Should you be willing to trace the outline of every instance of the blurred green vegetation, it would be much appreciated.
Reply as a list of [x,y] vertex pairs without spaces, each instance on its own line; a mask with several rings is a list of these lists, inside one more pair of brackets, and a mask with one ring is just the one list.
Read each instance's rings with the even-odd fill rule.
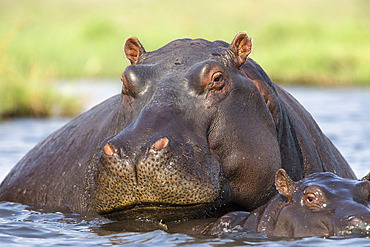
[[31,116],[40,117],[45,117],[53,115],[62,116],[73,116],[78,114],[82,106],[82,102],[75,96],[64,96],[58,93],[51,77],[51,72],[46,68],[39,65],[37,61],[23,64],[16,63],[6,50],[9,43],[18,32],[19,27],[15,27],[6,34],[0,41],[0,96],[1,100],[0,107],[0,120],[5,118]]
[[[278,1],[268,0],[253,1],[249,0],[233,0],[229,1],[211,0],[200,1],[160,0],[81,0],[77,1],[67,0],[1,0],[0,5],[0,94],[2,98],[7,97],[10,105],[30,105],[27,101],[14,99],[28,97],[46,97],[37,104],[48,102],[55,107],[58,92],[54,92],[51,97],[48,91],[55,89],[52,82],[58,79],[69,79],[96,77],[105,78],[119,78],[124,68],[128,63],[124,57],[122,46],[128,36],[137,36],[147,51],[156,49],[175,39],[187,37],[213,40],[220,39],[230,42],[238,31],[246,31],[253,39],[253,49],[251,57],[263,67],[273,80],[279,83],[320,85],[321,86],[370,85],[369,59],[370,55],[370,20],[368,0],[282,0]],[[23,96],[28,90],[34,91],[27,96]],[[1,104],[0,111],[5,107]],[[30,86],[31,81],[36,84]]]

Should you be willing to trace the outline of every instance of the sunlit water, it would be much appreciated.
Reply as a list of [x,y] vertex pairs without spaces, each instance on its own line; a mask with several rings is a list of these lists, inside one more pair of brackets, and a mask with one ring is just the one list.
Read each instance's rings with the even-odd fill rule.
[[[291,240],[266,240],[261,236],[245,235],[241,233],[231,234],[226,237],[207,237],[191,236],[183,234],[171,234],[160,230],[145,232],[122,232],[107,226],[111,223],[100,219],[89,219],[74,214],[52,213],[36,211],[18,203],[0,202],[0,246],[48,246],[52,245],[73,246],[107,246],[111,245],[130,246],[236,246],[248,245],[277,246],[370,246],[370,239],[366,237],[341,237],[321,238],[317,237]],[[370,89],[329,89],[307,88],[287,88],[312,114],[326,135],[331,139],[351,165],[358,177],[366,175],[370,170]],[[67,122],[68,119],[18,119],[0,123],[0,181],[4,178],[15,163],[30,149],[38,142]],[[95,91],[89,93],[100,100],[108,95],[112,95],[119,90],[118,86],[109,87],[101,85],[99,91],[105,94],[97,95]],[[90,100],[90,104],[95,103],[96,99]]]

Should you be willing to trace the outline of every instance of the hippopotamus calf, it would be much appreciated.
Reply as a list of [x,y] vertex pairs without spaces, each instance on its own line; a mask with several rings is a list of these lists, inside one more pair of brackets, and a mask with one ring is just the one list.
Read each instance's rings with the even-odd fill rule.
[[341,235],[354,233],[364,234],[368,235],[370,231],[369,227],[370,221],[370,182],[341,178],[329,172],[320,172],[312,174],[297,182],[293,182],[284,170],[280,169],[276,174],[275,183],[279,194],[274,197],[266,204],[258,208],[250,213],[246,212],[231,212],[220,218],[216,222],[209,225],[202,233],[209,234],[216,234],[229,231],[237,226],[248,233],[259,233],[269,237],[276,236],[293,237],[326,236]]

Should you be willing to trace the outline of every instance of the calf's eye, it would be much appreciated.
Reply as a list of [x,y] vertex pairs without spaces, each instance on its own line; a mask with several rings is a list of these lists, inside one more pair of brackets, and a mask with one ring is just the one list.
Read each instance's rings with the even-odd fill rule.
[[304,193],[303,201],[304,205],[309,209],[312,210],[319,209],[323,207],[324,207],[324,205],[320,198],[316,193],[309,192],[305,194]]
[[315,198],[314,194],[308,194],[307,196],[306,194],[306,199],[308,202],[309,203],[313,203],[314,202],[316,198]]

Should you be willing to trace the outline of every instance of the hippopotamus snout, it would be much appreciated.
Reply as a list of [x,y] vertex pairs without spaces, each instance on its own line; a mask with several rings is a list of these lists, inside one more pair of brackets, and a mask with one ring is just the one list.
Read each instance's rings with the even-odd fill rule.
[[[207,141],[195,135],[183,128],[169,128],[170,120],[157,127],[152,125],[146,121],[141,122],[135,122],[127,127],[121,132],[103,143],[100,157],[97,163],[97,171],[94,194],[95,208],[101,214],[116,214],[125,218],[136,217],[145,217],[148,213],[154,219],[152,211],[159,207],[162,215],[158,218],[170,220],[172,214],[167,211],[176,209],[177,214],[181,214],[182,209],[188,215],[194,217],[190,211],[199,212],[199,208],[205,207],[205,211],[216,208],[221,203],[220,198],[226,199],[221,194],[226,190],[222,180],[220,163],[208,152]],[[177,123],[179,127],[182,123]],[[167,208],[168,210],[161,210]]]
[[337,235],[351,234],[370,235],[370,181],[362,181],[358,182],[352,191],[353,197],[353,201],[351,200],[345,201],[337,210],[337,215],[343,215],[334,222],[335,227],[334,234]]
[[[104,147],[102,151],[103,159],[108,159],[113,156],[122,160],[126,160],[137,168],[148,160],[149,156],[155,155],[158,162],[165,166],[170,163],[166,162],[174,155],[174,162],[178,163],[184,157],[188,159],[184,164],[187,164],[190,160],[195,159],[190,163],[196,163],[200,156],[208,156],[208,145],[206,140],[193,133],[194,132],[180,122],[163,113],[153,110],[147,110],[140,114],[138,118],[120,132],[103,143]],[[155,111],[156,115],[152,116]]]
[[140,163],[141,159],[150,154],[151,151],[158,152],[163,159],[172,150],[177,147],[174,145],[170,145],[170,141],[173,144],[178,141],[182,141],[182,134],[171,131],[172,125],[173,125],[172,120],[168,120],[164,117],[156,117],[154,118],[148,114],[143,113],[140,118],[129,125],[116,135],[103,142],[104,147],[103,150],[103,155],[120,157],[122,159],[128,159],[134,165]]
[[366,215],[364,214],[356,216],[350,216],[343,219],[341,223],[341,228],[337,229],[336,231],[337,235],[353,234],[360,235],[369,235],[370,233],[370,212],[368,209],[368,213]]
[[[162,137],[153,143],[149,151],[149,152],[152,151],[159,152],[164,149],[168,146],[169,140],[167,137]],[[105,154],[109,156],[118,155],[122,158],[123,156],[124,158],[124,152],[122,148],[119,149],[108,142],[104,147],[103,149]],[[168,152],[162,151],[161,154],[161,158],[164,158]]]

